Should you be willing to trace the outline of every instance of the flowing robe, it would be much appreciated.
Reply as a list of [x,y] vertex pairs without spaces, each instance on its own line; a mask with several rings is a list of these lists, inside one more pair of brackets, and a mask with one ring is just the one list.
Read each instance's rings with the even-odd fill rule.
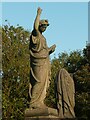
[[75,93],[74,82],[70,75],[65,69],[61,69],[58,73],[56,79],[56,84],[57,90],[56,88],[57,102],[57,106],[59,114],[60,117],[63,118],[75,118],[74,108],[75,104]]
[[50,69],[49,53],[49,49],[46,43],[46,41],[43,35],[39,32],[39,35],[37,36],[33,36],[35,35],[31,34],[30,39],[30,85],[29,92],[31,100],[30,101],[30,107],[42,107],[43,103],[44,105],[44,101],[46,94],[46,90],[49,85]]

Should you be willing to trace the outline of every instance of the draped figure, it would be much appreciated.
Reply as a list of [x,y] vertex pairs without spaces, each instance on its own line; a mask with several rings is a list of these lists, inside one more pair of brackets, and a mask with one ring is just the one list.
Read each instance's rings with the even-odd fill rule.
[[75,93],[74,82],[70,75],[64,68],[60,70],[59,71],[57,74],[55,83],[56,87],[55,91],[56,95],[57,105],[57,109],[47,107],[44,103],[44,100],[46,96],[46,92],[49,85],[51,74],[51,69],[50,64],[49,55],[55,51],[56,45],[51,45],[53,46],[49,47],[48,48],[46,40],[42,33],[44,32],[49,25],[48,20],[40,20],[40,16],[42,11],[41,7],[37,9],[37,14],[35,19],[33,29],[30,36],[30,42],[29,46],[30,52],[30,82],[29,87],[30,105],[30,109],[25,110],[25,114],[28,118],[28,116],[32,117],[33,115],[38,116],[42,116],[42,112],[44,114],[56,116],[56,118],[75,118],[74,108],[75,104],[75,99],[74,97]]
[[50,75],[50,66],[49,55],[53,52],[54,52],[56,46],[54,45],[49,48],[47,45],[45,37],[41,34],[46,30],[47,26],[49,26],[48,20],[40,20],[41,8],[38,8],[36,18],[34,23],[34,27],[32,32],[30,36],[30,43],[29,47],[30,51],[30,85],[29,90],[30,100],[31,98],[30,103],[30,108],[39,108],[45,106],[44,101],[44,100],[46,96],[46,91],[49,85]]
[[74,110],[75,104],[75,93],[74,82],[72,78],[68,72],[67,72],[64,68],[60,70],[57,75],[56,80],[56,91],[57,103],[57,107],[59,115],[61,118],[74,118],[75,116]]

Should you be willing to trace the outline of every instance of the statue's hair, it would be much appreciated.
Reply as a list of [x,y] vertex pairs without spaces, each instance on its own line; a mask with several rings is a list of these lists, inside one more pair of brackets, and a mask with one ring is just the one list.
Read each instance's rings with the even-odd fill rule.
[[46,24],[48,27],[49,25],[49,24],[47,19],[44,19],[39,21],[39,25]]

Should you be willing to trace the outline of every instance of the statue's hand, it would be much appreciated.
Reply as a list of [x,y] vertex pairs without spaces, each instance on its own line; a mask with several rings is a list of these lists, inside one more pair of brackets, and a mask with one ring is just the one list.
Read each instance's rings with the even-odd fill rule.
[[43,10],[39,7],[38,6],[37,13],[38,14],[40,15],[42,11]]
[[52,47],[52,52],[54,52],[56,47],[55,43]]
[[53,53],[55,51],[56,45],[55,44],[49,48],[49,54]]

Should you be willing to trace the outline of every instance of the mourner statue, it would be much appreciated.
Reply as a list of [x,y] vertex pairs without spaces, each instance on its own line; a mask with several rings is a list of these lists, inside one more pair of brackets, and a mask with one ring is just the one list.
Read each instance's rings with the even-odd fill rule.
[[[44,100],[46,96],[46,92],[48,87],[49,87],[50,78],[51,74],[51,70],[50,65],[49,55],[55,51],[56,45],[54,45],[49,48],[47,45],[45,37],[43,36],[43,32],[46,30],[49,25],[48,20],[40,20],[40,17],[42,10],[43,9],[39,8],[37,10],[37,14],[35,19],[33,29],[30,35],[30,43],[29,47],[30,51],[30,82],[29,89],[30,101],[30,105],[29,110],[26,111],[26,116],[30,116],[35,115],[39,114],[40,116],[40,112],[39,110],[46,108],[47,108],[49,112],[48,114],[51,114],[55,116],[55,115],[60,117],[61,118],[73,118],[75,117],[74,110],[75,102],[74,97],[75,91],[74,86],[74,82],[71,76],[70,75],[64,68],[59,70],[57,74],[55,84],[56,88],[55,90],[57,102],[57,107],[56,109],[50,108],[45,105]],[[35,111],[35,114],[34,113]]]
[[45,106],[44,103],[44,101],[46,94],[47,87],[49,86],[50,74],[50,66],[49,55],[53,52],[54,52],[56,46],[54,45],[49,48],[47,45],[46,40],[42,33],[46,30],[49,25],[48,20],[40,20],[40,16],[42,11],[41,8],[38,8],[36,18],[34,24],[33,30],[30,37],[30,87],[29,92],[31,100],[30,103],[30,108],[36,108],[40,107]]

